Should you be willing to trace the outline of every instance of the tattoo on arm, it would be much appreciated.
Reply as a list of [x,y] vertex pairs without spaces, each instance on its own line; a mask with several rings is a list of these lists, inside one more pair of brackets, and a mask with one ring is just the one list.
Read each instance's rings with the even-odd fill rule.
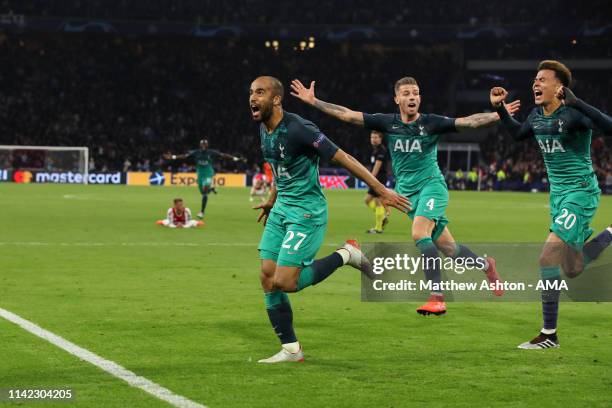
[[359,125],[363,125],[363,114],[360,112],[356,112],[342,106],[322,101],[317,99],[315,102],[314,106],[318,109],[327,114],[346,122],[355,124]]
[[499,121],[499,116],[495,111],[490,113],[480,113],[471,115],[467,117],[458,118],[455,123],[457,130],[474,129],[489,126]]

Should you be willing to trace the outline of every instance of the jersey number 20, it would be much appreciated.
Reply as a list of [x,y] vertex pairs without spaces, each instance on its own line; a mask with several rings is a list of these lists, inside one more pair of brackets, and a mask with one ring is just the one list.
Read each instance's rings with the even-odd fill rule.
[[555,219],[555,223],[559,225],[562,225],[567,230],[571,229],[574,225],[576,221],[576,215],[572,213],[569,213],[568,209],[563,208],[561,211],[561,215],[560,215]]

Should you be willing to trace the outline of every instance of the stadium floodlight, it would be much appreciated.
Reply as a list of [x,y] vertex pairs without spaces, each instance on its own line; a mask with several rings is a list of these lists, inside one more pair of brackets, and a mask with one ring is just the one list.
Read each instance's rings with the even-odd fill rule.
[[14,145],[0,145],[0,169],[7,170],[22,170],[53,173],[68,173],[81,174],[83,183],[87,183],[89,166],[89,149],[85,147],[61,146],[36,146]]

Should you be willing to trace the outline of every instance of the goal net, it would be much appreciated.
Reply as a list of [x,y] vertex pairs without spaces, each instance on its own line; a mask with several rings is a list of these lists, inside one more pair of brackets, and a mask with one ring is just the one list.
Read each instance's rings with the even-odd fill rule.
[[89,151],[87,147],[32,146],[14,145],[0,145],[0,170],[19,171],[29,171],[35,173],[40,173],[39,179],[43,182],[47,179],[50,179],[52,175],[71,178],[75,182],[87,183],[88,177],[88,171]]

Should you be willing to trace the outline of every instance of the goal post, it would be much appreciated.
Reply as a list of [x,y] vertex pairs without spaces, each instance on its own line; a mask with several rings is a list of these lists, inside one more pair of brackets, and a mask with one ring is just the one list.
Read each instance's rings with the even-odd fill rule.
[[0,169],[11,170],[22,170],[39,172],[60,173],[69,172],[82,175],[83,183],[87,183],[89,167],[89,147],[59,146],[36,146],[14,145],[0,145]]

